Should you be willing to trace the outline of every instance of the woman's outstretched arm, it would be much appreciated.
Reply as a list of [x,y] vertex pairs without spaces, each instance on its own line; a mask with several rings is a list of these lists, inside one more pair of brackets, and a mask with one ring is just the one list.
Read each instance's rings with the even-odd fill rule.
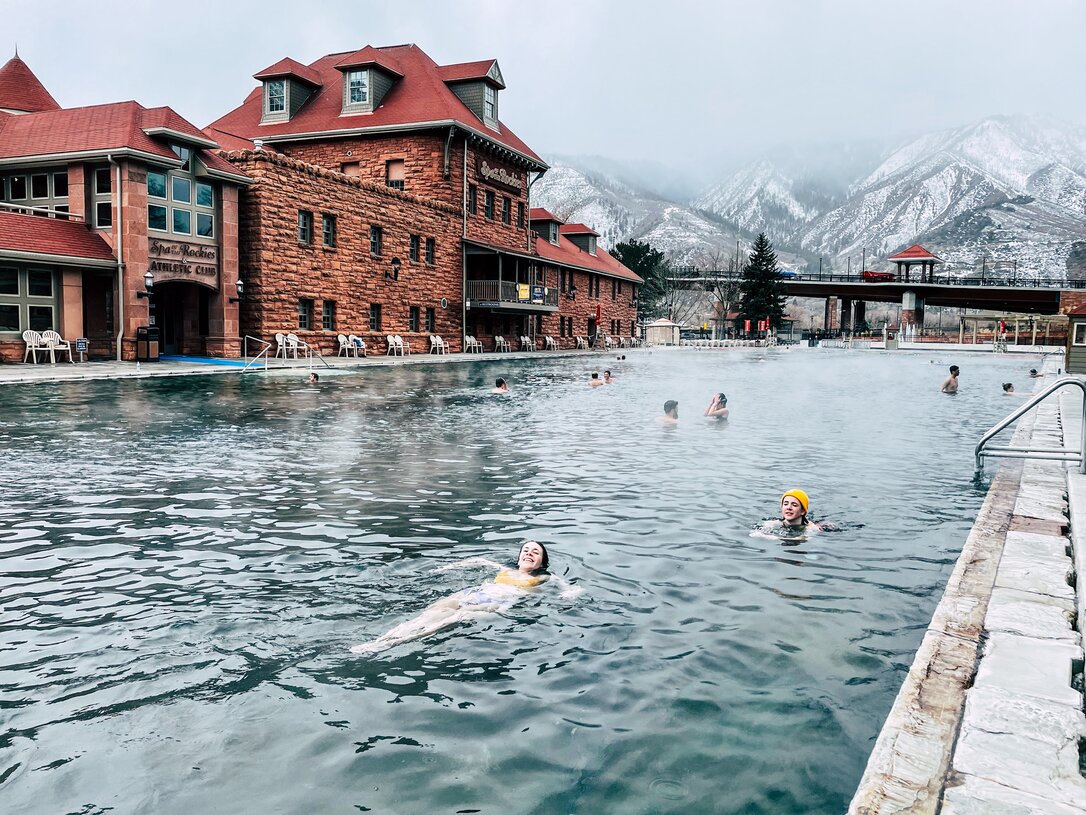
[[471,557],[464,560],[442,566],[434,571],[444,572],[456,569],[478,566],[484,566],[496,569],[505,568],[500,564],[489,559],[481,557]]

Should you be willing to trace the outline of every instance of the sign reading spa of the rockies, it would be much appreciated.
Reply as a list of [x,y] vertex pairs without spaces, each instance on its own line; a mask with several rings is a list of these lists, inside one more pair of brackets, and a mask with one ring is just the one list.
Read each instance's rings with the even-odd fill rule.
[[508,167],[497,163],[490,159],[477,156],[476,168],[478,177],[482,180],[492,184],[508,188],[520,193],[523,186],[523,175]]
[[218,246],[177,241],[150,238],[148,251],[149,271],[153,273],[156,282],[173,281],[184,281],[195,282],[219,290],[219,251]]

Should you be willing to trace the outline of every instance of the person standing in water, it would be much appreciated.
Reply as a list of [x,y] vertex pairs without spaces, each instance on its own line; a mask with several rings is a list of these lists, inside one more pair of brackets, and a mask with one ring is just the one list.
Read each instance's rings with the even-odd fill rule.
[[[502,612],[537,588],[552,579],[548,571],[549,556],[544,544],[530,540],[524,543],[519,552],[516,568],[509,568],[484,558],[471,558],[440,568],[441,572],[473,566],[482,566],[496,569],[497,573],[492,581],[457,592],[432,604],[418,616],[395,627],[373,640],[350,648],[351,652],[357,654],[372,653],[427,636],[457,623],[472,619],[481,614]],[[581,591],[558,578],[553,578],[564,587],[561,595],[568,598],[576,596]]]
[[709,405],[704,412],[703,416],[722,419],[728,418],[729,410],[727,407],[727,397],[724,393],[719,393],[714,396]]
[[677,425],[678,419],[678,402],[675,400],[669,400],[664,403],[664,414],[655,418],[658,423],[665,426],[673,426]]
[[941,392],[947,394],[956,394],[958,390],[958,385],[959,367],[953,364],[949,369],[950,374],[942,385]]
[[499,377],[495,380],[495,386],[491,392],[495,394],[503,394],[509,392],[509,387],[506,379]]

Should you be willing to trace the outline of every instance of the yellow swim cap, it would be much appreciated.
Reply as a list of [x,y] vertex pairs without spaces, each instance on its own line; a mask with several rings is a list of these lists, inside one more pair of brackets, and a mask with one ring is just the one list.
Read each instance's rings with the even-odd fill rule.
[[808,514],[809,500],[808,495],[803,491],[799,489],[790,489],[783,494],[781,500],[782,501],[787,497],[793,497],[801,504],[804,514]]

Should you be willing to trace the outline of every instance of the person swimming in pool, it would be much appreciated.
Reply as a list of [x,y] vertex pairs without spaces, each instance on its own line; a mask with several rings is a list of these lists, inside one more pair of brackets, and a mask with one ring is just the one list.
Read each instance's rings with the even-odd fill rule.
[[831,522],[817,522],[808,518],[809,498],[805,491],[798,489],[790,489],[783,494],[781,500],[781,517],[763,522],[756,526],[755,532],[774,537],[788,539],[804,539],[808,534],[819,531],[835,531],[839,528]]
[[448,627],[486,613],[500,613],[511,607],[515,602],[552,579],[563,587],[561,596],[568,598],[575,597],[581,590],[548,573],[549,556],[544,544],[529,540],[521,546],[515,570],[485,558],[471,558],[439,568],[441,572],[473,566],[487,566],[498,570],[493,580],[475,587],[459,591],[432,604],[418,616],[395,627],[372,641],[351,647],[351,652],[357,654],[371,653],[427,636]]

